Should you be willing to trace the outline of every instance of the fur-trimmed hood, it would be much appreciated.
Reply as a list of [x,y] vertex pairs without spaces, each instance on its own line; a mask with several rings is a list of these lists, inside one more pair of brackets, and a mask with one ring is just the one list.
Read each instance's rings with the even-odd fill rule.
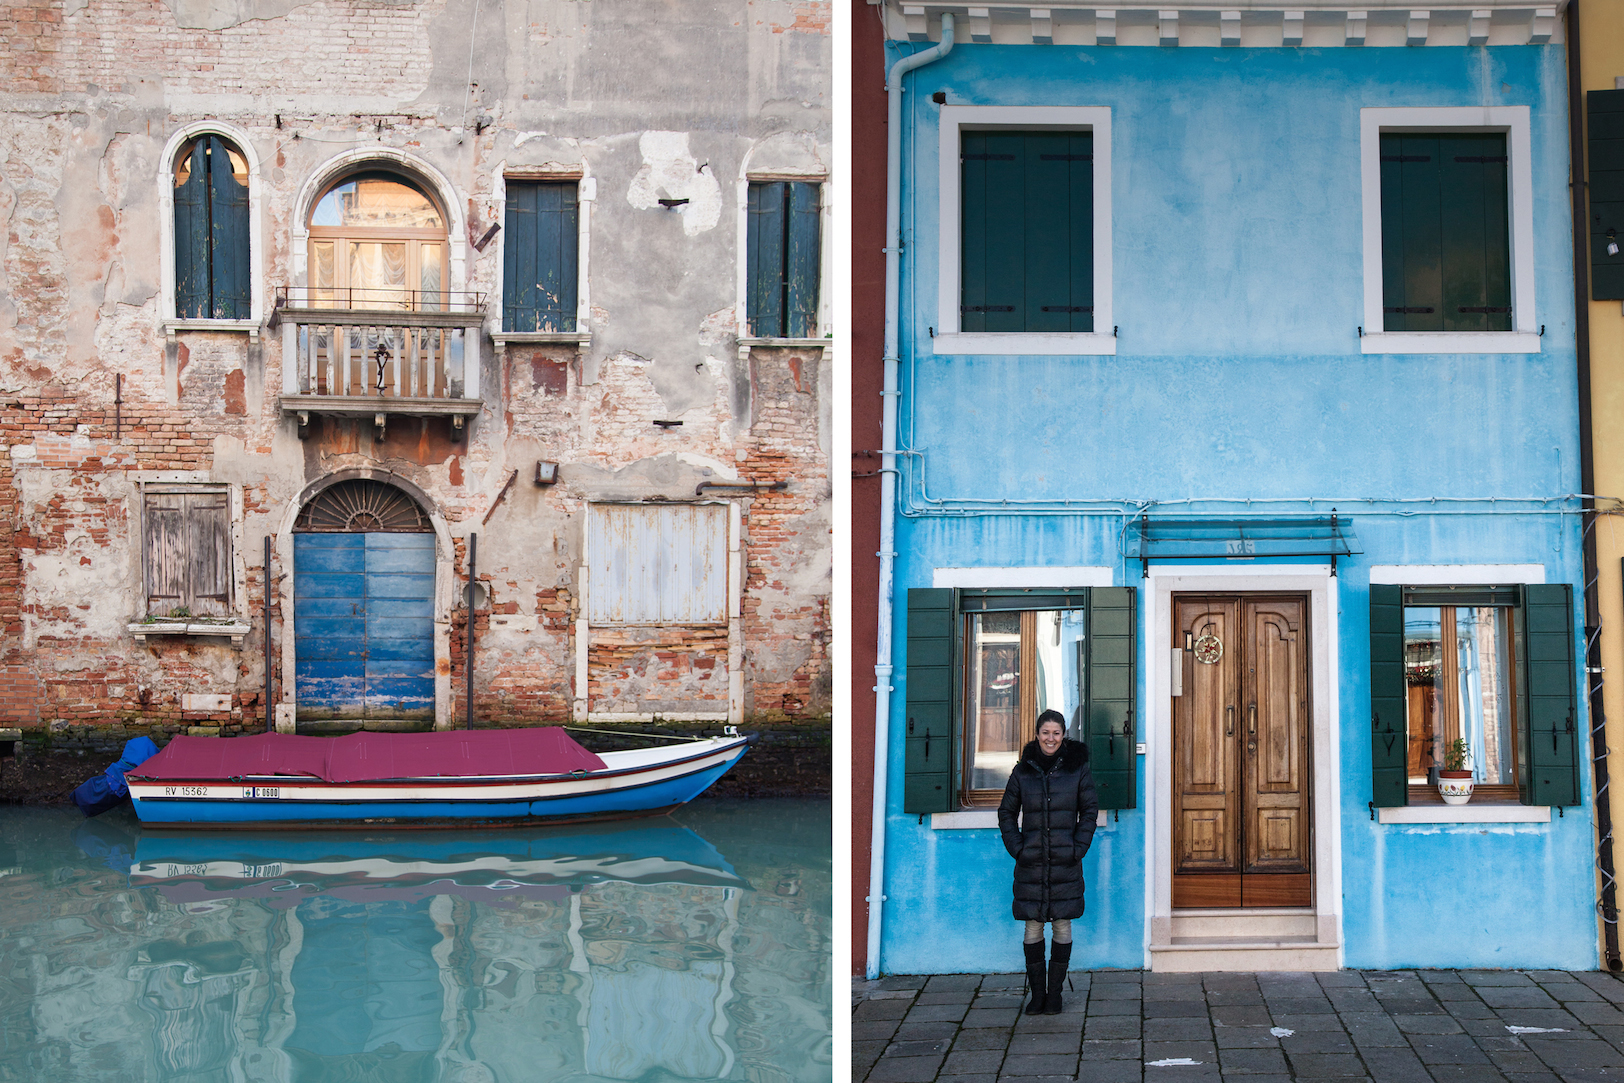
[[[1089,762],[1089,752],[1086,743],[1064,738],[1060,747],[1058,766],[1065,771],[1074,771]],[[1035,739],[1026,744],[1021,753],[1020,763],[1041,772],[1038,758],[1041,753],[1038,743]]]

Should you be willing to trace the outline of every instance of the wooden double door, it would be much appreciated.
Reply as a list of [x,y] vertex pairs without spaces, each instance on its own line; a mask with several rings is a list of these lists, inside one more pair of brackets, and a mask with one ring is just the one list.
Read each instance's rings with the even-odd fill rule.
[[1180,650],[1182,681],[1173,700],[1173,904],[1174,908],[1299,907],[1312,905],[1308,597],[1297,595],[1228,594],[1174,595],[1174,647]]

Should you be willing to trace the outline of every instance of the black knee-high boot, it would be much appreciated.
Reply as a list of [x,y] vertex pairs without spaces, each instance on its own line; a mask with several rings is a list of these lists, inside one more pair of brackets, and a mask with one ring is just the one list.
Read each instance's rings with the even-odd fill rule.
[[1025,1009],[1025,1014],[1034,1015],[1045,1012],[1047,983],[1044,950],[1045,944],[1041,940],[1034,943],[1025,943],[1024,948],[1028,983],[1032,993],[1032,999]]
[[1056,943],[1052,945],[1047,971],[1047,983],[1044,1004],[1044,1014],[1056,1015],[1062,1012],[1062,989],[1067,976],[1072,947],[1071,943]]

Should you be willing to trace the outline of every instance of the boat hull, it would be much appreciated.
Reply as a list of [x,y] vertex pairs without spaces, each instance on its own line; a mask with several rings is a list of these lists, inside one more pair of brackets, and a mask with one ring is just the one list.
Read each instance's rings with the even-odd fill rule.
[[706,790],[741,758],[747,746],[741,739],[685,761],[595,776],[543,779],[421,779],[345,784],[282,778],[261,778],[172,784],[163,782],[131,783],[131,795],[138,817],[147,825],[227,826],[234,828],[291,824],[368,827],[380,824],[421,827],[549,821],[561,823],[655,815],[684,804]]

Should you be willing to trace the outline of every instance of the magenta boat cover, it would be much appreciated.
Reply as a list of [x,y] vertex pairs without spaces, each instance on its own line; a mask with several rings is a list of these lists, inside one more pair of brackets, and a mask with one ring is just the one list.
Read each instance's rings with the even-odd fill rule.
[[530,729],[450,731],[419,733],[359,732],[336,738],[269,733],[237,738],[175,736],[164,749],[129,772],[129,777],[151,781],[223,779],[271,775],[312,777],[331,782],[353,782],[411,778],[472,777],[499,775],[547,775],[602,770],[607,765],[595,754],[583,748],[558,727]]

